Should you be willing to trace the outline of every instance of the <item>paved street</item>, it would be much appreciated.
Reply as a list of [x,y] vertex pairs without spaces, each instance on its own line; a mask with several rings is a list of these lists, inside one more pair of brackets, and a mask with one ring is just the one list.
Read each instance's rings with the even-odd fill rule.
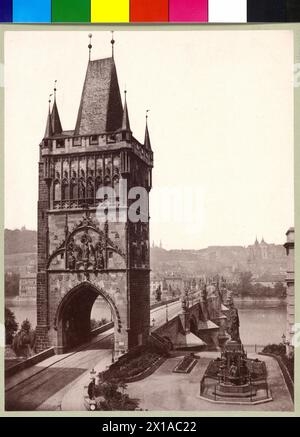
[[175,367],[181,359],[180,357],[174,357],[167,360],[151,375],[143,380],[134,383],[128,384],[128,392],[131,397],[140,399],[140,408],[146,409],[150,411],[255,411],[293,411],[294,407],[280,369],[277,362],[273,358],[252,354],[248,356],[252,358],[258,358],[265,361],[268,369],[268,380],[274,401],[252,406],[242,405],[214,404],[199,397],[200,385],[200,381],[210,360],[215,358],[220,355],[215,352],[202,352],[197,354],[201,357],[197,364],[189,374],[181,374],[172,372]]
[[[74,353],[56,356],[42,362],[11,377],[6,380],[6,410],[26,410],[28,411],[37,409],[48,410],[82,410],[82,401],[83,387],[89,382],[89,372],[93,368],[99,371],[105,369],[111,362],[112,350],[112,338],[113,328],[95,338],[92,343],[81,350]],[[166,307],[162,306],[151,311],[151,320],[155,318],[155,326],[159,326],[166,321]],[[181,311],[181,302],[176,302],[168,305],[168,315],[169,319],[173,317]]]
[[[8,379],[6,383],[6,410],[46,410],[81,411],[85,409],[83,403],[84,388],[90,381],[90,371],[93,367],[97,372],[105,370],[111,363],[112,351],[111,352],[113,328],[95,338],[92,343],[76,352],[53,357]],[[140,407],[152,411],[166,411],[170,410],[187,411],[214,411],[237,410],[237,405],[214,404],[199,398],[199,384],[209,361],[217,356],[217,352],[201,352],[199,361],[190,374],[176,374],[171,371],[179,361],[181,357],[174,357],[167,360],[154,374],[143,380],[128,385],[128,392],[132,397],[140,399]],[[251,411],[292,411],[293,405],[277,362],[271,358],[259,356],[259,359],[265,360],[268,368],[268,377],[274,401],[251,407]],[[154,325],[158,327],[166,321],[166,306],[151,310],[151,320],[155,319]],[[176,302],[167,306],[169,320],[181,311],[181,302]],[[239,405],[238,410],[249,410],[249,406]]]
[[80,377],[92,368],[104,357],[111,356],[111,341],[112,335],[106,334],[105,338],[102,333],[103,339],[88,346],[84,349],[68,356],[64,359],[44,368],[43,363],[26,370],[37,371],[40,373],[34,374],[6,392],[6,410],[34,410],[43,405],[43,409],[52,410],[60,409],[60,403],[63,396],[76,381]]

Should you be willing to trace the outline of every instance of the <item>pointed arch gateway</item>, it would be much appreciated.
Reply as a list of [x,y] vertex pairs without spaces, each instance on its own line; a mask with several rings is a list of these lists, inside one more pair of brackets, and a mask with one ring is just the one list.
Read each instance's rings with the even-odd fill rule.
[[107,292],[86,281],[68,291],[62,299],[57,309],[54,322],[55,329],[57,332],[57,351],[62,353],[82,344],[89,341],[91,333],[91,324],[90,326],[92,308],[96,300],[100,296],[103,298],[110,308],[115,329],[119,332],[121,331],[121,322],[119,312],[115,304]]

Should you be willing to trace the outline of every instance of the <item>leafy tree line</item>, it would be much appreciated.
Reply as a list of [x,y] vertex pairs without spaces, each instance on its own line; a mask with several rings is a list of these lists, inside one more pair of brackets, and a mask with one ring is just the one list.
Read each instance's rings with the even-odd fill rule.
[[5,275],[5,296],[8,297],[14,297],[18,295],[19,293],[19,285],[20,275],[17,273],[10,273],[6,272]]
[[23,227],[21,230],[19,229],[12,230],[6,229],[5,230],[4,238],[5,254],[24,253],[32,253],[36,252],[37,248],[37,231],[28,230]]
[[104,317],[103,316],[100,320],[92,319],[91,318],[90,324],[91,330],[93,330],[102,326],[108,323],[109,323],[107,319]]
[[281,282],[277,282],[274,287],[266,286],[258,283],[254,284],[252,282],[252,272],[241,272],[239,278],[238,284],[231,284],[230,288],[234,291],[234,294],[240,297],[267,297],[286,298],[286,288]]
[[6,346],[10,346],[18,357],[25,357],[27,358],[35,354],[35,330],[32,329],[31,324],[27,318],[22,323],[20,329],[18,329],[18,324],[16,321],[14,314],[9,308],[5,307],[5,338]]

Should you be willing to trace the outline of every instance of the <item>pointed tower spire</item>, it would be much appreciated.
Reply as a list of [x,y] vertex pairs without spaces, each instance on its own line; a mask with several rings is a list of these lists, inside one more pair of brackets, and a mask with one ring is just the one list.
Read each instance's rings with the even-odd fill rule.
[[127,96],[127,92],[125,89],[124,94],[124,107],[123,111],[122,126],[122,131],[127,131],[131,132],[129,118],[127,103],[126,94]]
[[56,101],[56,95],[57,87],[56,89],[57,81],[58,80],[55,80],[54,89],[54,102],[53,104],[51,117],[52,121],[52,129],[53,135],[61,134],[62,132],[62,128],[59,115],[57,106]]
[[49,95],[49,99],[48,101],[49,105],[47,121],[46,128],[44,136],[44,138],[48,138],[52,136],[53,134],[52,127],[51,112],[50,108],[51,104],[51,100],[52,94]]
[[149,150],[151,150],[151,144],[150,137],[148,129],[148,112],[151,110],[146,110],[146,125],[145,132],[144,147]]

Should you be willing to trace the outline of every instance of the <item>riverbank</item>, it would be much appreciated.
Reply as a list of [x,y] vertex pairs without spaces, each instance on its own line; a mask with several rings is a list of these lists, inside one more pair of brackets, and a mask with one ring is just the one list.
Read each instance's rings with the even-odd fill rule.
[[235,296],[233,297],[235,303],[250,303],[265,304],[269,304],[286,305],[286,298],[266,297],[255,297],[249,296],[245,297]]

